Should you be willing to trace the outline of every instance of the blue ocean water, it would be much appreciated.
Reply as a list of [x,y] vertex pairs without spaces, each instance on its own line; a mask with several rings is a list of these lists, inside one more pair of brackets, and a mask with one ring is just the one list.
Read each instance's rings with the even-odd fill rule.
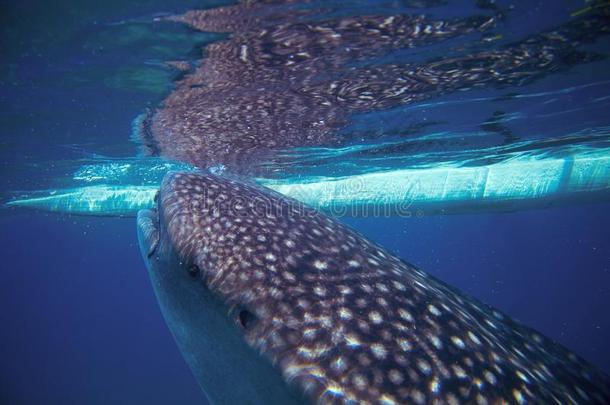
[[[73,216],[11,208],[0,210],[0,244],[3,255],[0,311],[0,402],[5,403],[199,403],[204,399],[162,319],[138,250],[133,219]],[[73,162],[97,156],[130,157],[138,153],[130,137],[132,120],[147,107],[155,106],[171,88],[175,73],[163,67],[161,61],[194,58],[193,49],[223,36],[199,33],[177,25],[151,23],[155,16],[181,12],[213,3],[147,1],[123,3],[67,2],[52,9],[45,1],[1,5],[1,47],[4,57],[0,69],[0,152],[3,192],[44,189],[52,179],[73,176]],[[410,262],[450,284],[536,328],[610,374],[610,317],[605,313],[610,303],[610,217],[608,200],[597,200],[512,212],[377,218],[346,218],[342,220]],[[542,139],[609,125],[604,98],[608,93],[607,63],[603,61],[575,67],[532,83],[524,95],[576,87],[585,89],[514,106],[514,110],[530,112],[528,119],[514,115],[512,132]],[[495,104],[471,101],[505,95],[515,89],[482,89],[435,99],[435,106],[422,103],[354,118],[352,132],[367,132],[372,124],[389,134],[402,125],[403,112],[411,110],[422,119],[442,121],[434,131],[466,131],[495,113]],[[556,25],[587,3],[540,2],[519,8],[507,19],[505,36],[515,38]],[[396,159],[401,166],[429,151],[448,153],[443,143],[426,142]],[[345,170],[379,163],[377,158],[356,156]],[[587,46],[602,52],[609,41],[603,39]],[[320,164],[301,168],[319,174],[327,169]],[[459,15],[462,10],[458,4],[448,11]]]

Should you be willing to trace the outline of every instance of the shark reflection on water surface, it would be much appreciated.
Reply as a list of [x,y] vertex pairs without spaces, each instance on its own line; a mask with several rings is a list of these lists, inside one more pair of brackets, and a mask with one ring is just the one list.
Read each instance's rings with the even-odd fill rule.
[[[169,19],[187,24],[196,30],[229,33],[229,38],[206,45],[199,64],[177,81],[175,89],[165,98],[159,108],[149,111],[140,122],[139,133],[144,151],[203,167],[223,164],[233,171],[249,174],[259,174],[253,164],[261,160],[274,161],[274,152],[294,147],[339,146],[354,141],[340,131],[349,123],[351,114],[381,110],[420,101],[457,91],[490,87],[517,87],[578,64],[599,60],[600,54],[580,49],[583,43],[591,42],[609,31],[610,7],[602,4],[591,11],[560,26],[513,43],[498,45],[489,40],[489,33],[510,11],[446,19],[406,14],[340,15],[332,8],[320,9],[296,3],[272,4],[247,3],[206,10],[195,10]],[[418,56],[416,61],[384,63],[383,59],[394,52],[445,45],[460,37],[465,43],[447,50],[443,58]]]

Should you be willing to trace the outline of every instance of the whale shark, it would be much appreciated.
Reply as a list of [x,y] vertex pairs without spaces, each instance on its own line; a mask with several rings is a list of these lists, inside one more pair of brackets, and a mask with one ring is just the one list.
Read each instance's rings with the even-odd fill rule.
[[479,403],[610,403],[610,378],[556,342],[416,268],[322,212],[272,190],[244,180],[202,172],[170,172],[164,177],[156,199],[156,208],[139,211],[137,221],[140,248],[162,313],[187,363],[211,403],[255,403],[274,404],[315,403],[393,404],[404,403]]

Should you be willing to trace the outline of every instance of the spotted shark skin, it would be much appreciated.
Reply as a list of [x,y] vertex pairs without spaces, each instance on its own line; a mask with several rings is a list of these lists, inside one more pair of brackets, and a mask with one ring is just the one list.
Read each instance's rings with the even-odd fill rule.
[[[165,177],[158,198],[158,210],[140,212],[138,221],[142,253],[152,273],[159,272],[181,280],[170,289],[179,290],[171,297],[158,292],[168,287],[156,276],[152,278],[167,320],[181,318],[178,302],[191,294],[213,297],[216,314],[228,336],[213,351],[196,349],[196,342],[220,333],[218,322],[199,322],[198,316],[210,310],[205,303],[190,302],[190,322],[205,324],[200,328],[186,323],[168,324],[211,402],[274,403],[315,403],[391,404],[408,403],[489,403],[610,403],[610,381],[607,376],[558,344],[496,310],[469,297],[407,263],[330,217],[260,186],[209,174],[172,172]],[[241,393],[233,386],[228,398],[210,381],[237,377],[240,385],[248,385],[252,369],[255,376],[268,376],[273,383],[261,388],[259,381]],[[243,360],[231,358],[234,350],[246,350]],[[191,341],[188,348],[180,338],[180,333]],[[225,349],[227,360],[214,358]],[[246,397],[248,389],[258,397]]]

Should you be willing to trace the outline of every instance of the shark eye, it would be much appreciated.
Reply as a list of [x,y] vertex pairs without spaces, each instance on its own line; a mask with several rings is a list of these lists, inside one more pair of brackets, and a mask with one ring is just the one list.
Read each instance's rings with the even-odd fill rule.
[[199,268],[197,265],[193,265],[189,267],[188,270],[190,276],[195,277],[199,274]]
[[247,331],[252,329],[256,323],[258,319],[253,313],[245,309],[241,309],[238,313],[237,318],[238,321],[241,327],[242,327]]

